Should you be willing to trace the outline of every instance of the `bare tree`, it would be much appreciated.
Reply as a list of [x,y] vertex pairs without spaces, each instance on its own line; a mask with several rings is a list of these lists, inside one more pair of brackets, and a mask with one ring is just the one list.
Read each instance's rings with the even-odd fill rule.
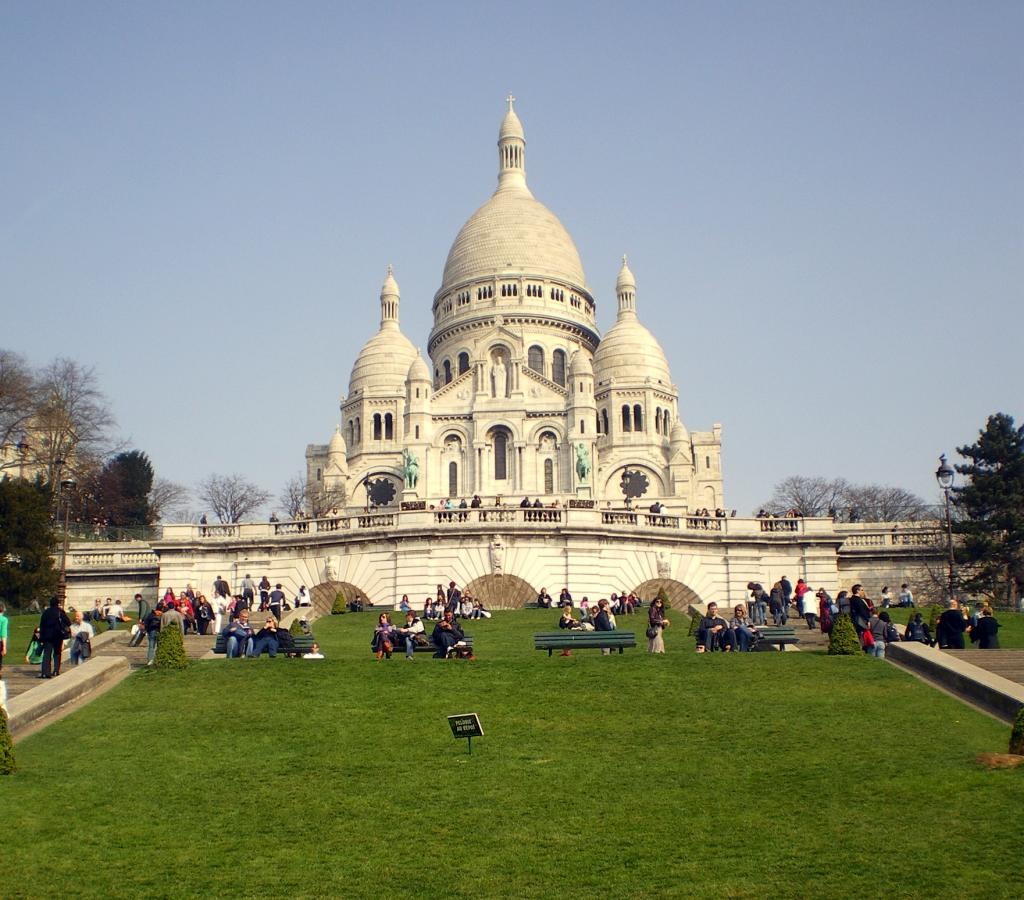
[[165,520],[176,519],[180,514],[185,512],[191,498],[189,489],[183,485],[158,476],[154,481],[148,496],[148,500],[152,518],[154,522]]
[[851,484],[842,478],[828,479],[820,477],[790,476],[776,484],[771,499],[762,507],[776,516],[790,512],[810,517],[834,514],[836,518],[857,521],[889,522],[914,521],[933,517],[934,512],[923,499],[901,488],[870,484],[866,485]]
[[32,444],[30,452],[36,465],[50,484],[69,474],[81,479],[89,471],[99,466],[102,459],[114,449],[112,433],[116,423],[105,396],[99,389],[94,369],[82,366],[73,360],[57,358],[39,373],[37,402],[31,419]]
[[303,512],[307,501],[305,479],[300,475],[296,475],[287,481],[279,497],[281,504],[289,518],[295,519]]
[[776,484],[771,499],[762,507],[776,516],[792,511],[804,516],[811,517],[828,515],[830,510],[838,509],[850,486],[843,478],[829,479],[820,477],[790,476]]
[[912,493],[901,488],[876,485],[863,485],[861,486],[850,486],[842,504],[845,508],[855,511],[855,516],[862,521],[885,522],[910,522],[933,517],[933,512],[921,498]]
[[21,439],[34,412],[37,393],[35,376],[31,368],[23,357],[11,351],[0,349],[0,447]]
[[240,475],[235,474],[226,476],[213,474],[198,484],[196,493],[198,498],[204,501],[222,523],[237,523],[244,517],[260,509],[270,498],[270,493],[250,482]]
[[347,490],[343,487],[328,489],[321,483],[308,486],[306,492],[306,502],[312,517],[319,518],[332,514],[336,510],[340,510],[344,508],[347,502]]

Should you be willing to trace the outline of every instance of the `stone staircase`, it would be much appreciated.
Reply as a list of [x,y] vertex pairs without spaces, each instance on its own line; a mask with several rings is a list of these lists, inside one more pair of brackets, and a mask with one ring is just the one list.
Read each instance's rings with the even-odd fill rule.
[[[94,639],[93,658],[120,657],[126,658],[131,669],[140,668],[146,666],[147,643],[145,639],[139,647],[129,647],[130,632],[126,629],[113,632],[105,632]],[[40,679],[40,665],[27,665],[22,663],[18,665],[5,664],[3,672],[10,700],[47,682]],[[214,645],[214,635],[198,636],[189,634],[185,638],[185,651],[190,658],[197,659],[205,655]],[[69,656],[65,653],[62,663],[62,673],[72,669]],[[88,660],[82,667],[88,667]]]

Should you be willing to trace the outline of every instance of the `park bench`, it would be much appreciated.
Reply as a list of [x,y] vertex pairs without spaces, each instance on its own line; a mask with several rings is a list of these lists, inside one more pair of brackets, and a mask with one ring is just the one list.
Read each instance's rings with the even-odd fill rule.
[[[307,635],[293,635],[295,647],[287,650],[281,648],[277,651],[279,655],[298,656],[311,652],[314,641],[313,634]],[[226,638],[222,633],[217,635],[215,644],[213,649],[213,653],[222,655],[226,653]]]
[[635,632],[614,630],[610,631],[588,631],[564,629],[558,631],[538,633],[534,635],[535,650],[547,650],[550,658],[554,650],[595,649],[618,649],[620,654],[628,647],[636,647]]
[[[427,634],[428,643],[424,645],[416,644],[414,653],[427,652],[432,654],[437,652],[437,647],[429,640],[430,636]],[[473,648],[473,637],[469,635],[465,635],[462,640],[471,652]],[[405,652],[396,641],[394,652],[396,653]]]
[[773,646],[777,646],[780,651],[787,645],[794,645],[799,643],[799,638],[796,633],[796,629],[788,626],[766,626],[754,626],[761,637],[753,649],[758,650],[766,650]]

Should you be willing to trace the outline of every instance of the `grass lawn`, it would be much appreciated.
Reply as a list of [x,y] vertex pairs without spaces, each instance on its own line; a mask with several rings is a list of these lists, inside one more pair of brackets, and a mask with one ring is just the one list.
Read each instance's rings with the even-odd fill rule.
[[[532,649],[531,633],[553,628],[558,613],[520,610],[466,625],[476,640],[477,662],[374,660],[369,651],[373,613],[332,617],[315,625],[328,660],[216,661],[193,664],[186,673],[138,672],[110,692],[17,746],[19,773],[0,780],[3,897],[31,897],[70,891],[80,895],[523,896],[880,896],[1016,897],[1023,896],[1024,770],[988,772],[973,764],[976,752],[1005,750],[1010,730],[879,660],[808,653],[696,655],[683,629],[668,632],[666,656],[650,657],[641,648],[605,658],[595,651],[554,659]],[[452,740],[445,715],[478,711],[486,733],[467,756],[465,742]],[[646,616],[618,618],[642,642]]]

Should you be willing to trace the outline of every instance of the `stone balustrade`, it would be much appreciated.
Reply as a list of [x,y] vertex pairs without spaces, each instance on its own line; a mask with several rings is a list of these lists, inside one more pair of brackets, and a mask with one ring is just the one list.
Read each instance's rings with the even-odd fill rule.
[[[699,538],[741,537],[761,539],[776,537],[788,539],[797,536],[833,536],[838,526],[829,518],[784,518],[770,519],[685,516],[636,510],[561,506],[557,507],[484,507],[478,508],[381,510],[337,517],[283,522],[164,526],[164,541],[206,542],[281,539],[285,541],[338,532],[393,531],[471,528],[564,528],[620,528],[632,530],[675,531]],[[856,535],[859,540],[887,540],[888,531],[882,526],[875,526],[875,531]]]
[[156,553],[148,549],[114,550],[102,550],[80,549],[73,546],[69,550],[67,560],[67,570],[100,570],[132,569],[155,568],[158,564],[158,558]]

